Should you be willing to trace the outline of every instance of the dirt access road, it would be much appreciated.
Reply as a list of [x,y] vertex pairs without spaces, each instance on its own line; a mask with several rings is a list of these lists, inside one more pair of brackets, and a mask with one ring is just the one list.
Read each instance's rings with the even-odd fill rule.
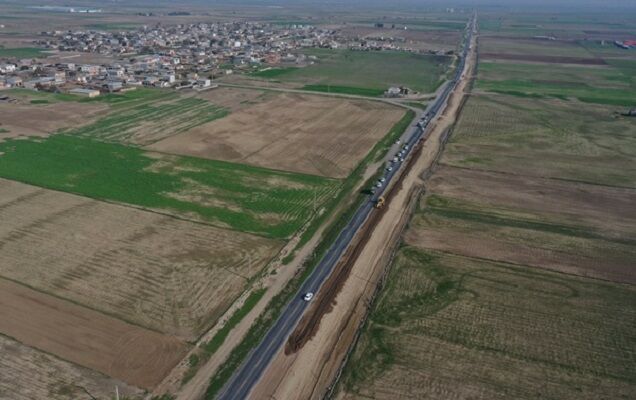
[[434,122],[428,139],[425,143],[418,158],[407,173],[387,207],[388,207],[355,262],[347,280],[336,298],[331,312],[324,316],[313,338],[295,353],[286,354],[282,348],[249,396],[253,399],[276,398],[302,398],[307,399],[322,398],[336,377],[338,370],[355,338],[356,332],[367,312],[369,301],[390,259],[409,218],[415,195],[423,183],[422,174],[433,166],[441,150],[445,134],[455,122],[467,95],[467,89],[475,71],[476,57],[476,37],[473,36],[464,74],[456,89],[452,94],[444,111]]

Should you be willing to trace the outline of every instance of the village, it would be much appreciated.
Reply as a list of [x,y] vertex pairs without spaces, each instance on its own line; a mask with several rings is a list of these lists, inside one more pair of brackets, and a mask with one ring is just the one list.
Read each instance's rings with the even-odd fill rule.
[[310,25],[293,24],[285,26],[251,22],[233,22],[229,23],[141,27],[133,31],[112,32],[89,30],[55,31],[41,32],[40,37],[32,43],[45,51],[44,55],[76,54],[86,53],[98,55],[111,61],[106,63],[86,63],[74,62],[73,56],[60,57],[54,63],[44,58],[0,58],[0,89],[17,88],[68,93],[91,97],[141,86],[206,89],[212,86],[215,78],[235,73],[247,73],[275,66],[305,66],[316,62],[316,57],[303,55],[303,49],[312,48],[345,49],[368,51],[387,50],[421,52],[408,46],[405,39],[388,34],[369,37],[344,37],[336,30],[320,28]]

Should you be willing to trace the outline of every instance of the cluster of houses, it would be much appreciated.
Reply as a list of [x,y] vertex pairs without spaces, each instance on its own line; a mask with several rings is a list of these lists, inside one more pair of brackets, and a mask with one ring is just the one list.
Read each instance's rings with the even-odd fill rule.
[[113,32],[89,30],[78,30],[42,32],[35,44],[54,53],[68,52],[96,54],[111,61],[105,64],[74,63],[71,57],[56,58],[59,62],[47,63],[47,59],[0,59],[0,89],[18,87],[41,90],[72,92],[91,96],[103,92],[116,92],[129,87],[146,86],[182,88],[187,87],[210,87],[212,79],[222,75],[253,70],[258,67],[285,64],[301,64],[309,62],[312,57],[303,56],[303,49],[312,47],[329,48],[345,48],[359,50],[410,50],[398,39],[382,37],[366,38],[343,37],[337,31],[308,25],[292,24],[285,26],[253,22],[232,22],[214,24],[204,23],[183,25],[143,27],[136,30]]

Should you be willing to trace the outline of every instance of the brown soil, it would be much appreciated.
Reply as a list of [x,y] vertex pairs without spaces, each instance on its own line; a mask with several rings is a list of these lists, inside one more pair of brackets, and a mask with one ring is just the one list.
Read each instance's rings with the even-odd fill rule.
[[498,59],[546,63],[565,64],[597,65],[606,65],[606,63],[603,59],[597,58],[572,57],[564,56],[551,56],[543,55],[521,54],[493,53],[480,53],[481,59]]
[[137,400],[143,398],[143,393],[142,389],[131,386],[120,380],[110,378],[98,372],[90,370],[61,359],[49,354],[24,345],[10,338],[0,335],[0,372],[0,399],[17,400],[49,399],[54,400],[90,400],[88,393],[98,399],[110,399],[114,395],[116,386],[122,398]]
[[224,118],[202,125],[182,134],[165,139],[148,147],[157,151],[244,163],[270,168],[341,178],[346,177],[377,141],[381,139],[402,116],[403,110],[375,102],[356,101],[308,95],[281,93],[272,98],[234,113]]
[[488,226],[480,227],[473,224],[471,232],[457,231],[452,228],[445,229],[439,226],[429,229],[422,227],[414,227],[407,232],[405,239],[408,244],[424,248],[444,251],[465,256],[548,269],[569,274],[627,283],[636,283],[633,260],[636,254],[623,246],[618,246],[596,240],[565,238],[558,235],[499,228],[492,232]]
[[155,213],[107,203],[0,179],[0,275],[52,294],[149,328],[191,340],[213,324],[244,290],[246,281],[257,274],[281,247],[282,243],[278,241],[190,222]]
[[437,170],[427,184],[428,192],[466,202],[470,204],[477,204],[517,213],[524,213],[548,221],[576,226],[586,226],[594,229],[611,238],[625,238],[636,237],[636,212],[633,205],[636,204],[636,191],[629,189],[583,184],[542,178],[496,172],[474,170],[444,165]]
[[144,329],[60,299],[40,293],[10,281],[0,279],[0,332],[30,346],[129,383],[144,388],[151,388],[159,382],[181,358],[187,350],[187,346],[175,338]]
[[9,131],[0,134],[0,140],[22,136],[46,136],[61,129],[76,127],[90,123],[97,119],[108,107],[103,104],[90,104],[70,102],[63,102],[45,105],[29,105],[22,101],[18,103],[0,103],[0,128]]
[[260,90],[244,89],[223,87],[220,87],[196,93],[196,97],[209,101],[216,105],[224,108],[232,112],[239,111],[252,106],[255,104],[276,96],[275,93]]

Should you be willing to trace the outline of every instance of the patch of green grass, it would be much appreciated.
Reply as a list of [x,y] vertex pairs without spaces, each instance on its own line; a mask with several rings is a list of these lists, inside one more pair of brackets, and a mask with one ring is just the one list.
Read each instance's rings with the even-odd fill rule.
[[135,104],[128,104],[124,107],[120,106],[115,108],[111,113],[92,124],[80,128],[67,131],[66,133],[84,136],[109,141],[132,142],[138,144],[146,145],[176,134],[183,132],[200,125],[225,116],[229,113],[205,100],[194,98],[176,98],[169,101],[163,100],[159,102],[140,101]]
[[194,353],[195,358],[189,362],[189,368],[184,375],[182,382],[183,384],[190,380],[196,373],[198,367],[212,356],[224,342],[228,335],[256,305],[261,300],[267,289],[258,289],[251,293],[240,308],[232,315],[221,329],[214,335],[212,339],[203,345],[201,353],[196,355]]
[[45,57],[47,53],[44,53],[44,49],[36,48],[31,48],[26,47],[22,48],[0,48],[0,58],[6,57],[7,58],[34,58]]
[[448,68],[451,58],[446,56],[424,55],[395,51],[365,51],[322,49],[315,48],[303,50],[307,55],[316,57],[315,63],[302,68],[284,69],[284,72],[274,72],[276,78],[282,82],[298,84],[300,88],[309,86],[309,90],[328,91],[327,87],[333,92],[356,94],[379,96],[390,86],[406,86],[421,92],[433,92],[442,82],[442,77]]
[[50,103],[49,100],[45,99],[35,99],[30,101],[31,104],[48,104]]
[[563,98],[572,97],[590,103],[627,106],[629,107],[636,106],[636,92],[628,89],[605,89],[590,87],[582,83],[579,87],[572,87],[571,85],[555,83],[540,83],[529,81],[511,81],[479,81],[477,87],[481,89],[493,92],[508,94],[519,96],[538,98],[552,97]]
[[286,68],[272,68],[255,72],[250,74],[252,76],[269,79],[279,77],[297,69],[298,68],[292,67]]
[[0,128],[0,134],[3,133],[9,133],[10,131],[8,129],[4,128]]
[[319,85],[306,85],[301,88],[305,90],[321,92],[347,94],[363,96],[376,97],[383,95],[384,90],[380,89],[373,89],[343,86]]
[[636,86],[635,82],[636,72],[636,67],[628,62],[617,62],[616,66],[600,67],[587,67],[514,63],[497,63],[481,62],[479,66],[479,77],[477,88],[493,92],[525,97],[542,98],[552,97],[564,99],[569,98],[575,98],[585,102],[612,105],[632,106],[636,105]]
[[152,209],[156,209],[222,226],[275,238],[290,237],[312,214],[311,205],[315,195],[320,205],[338,191],[339,181],[316,176],[288,173],[226,162],[148,153],[141,149],[114,143],[106,143],[76,136],[58,134],[43,140],[11,140],[0,143],[0,176],[44,187],[75,193],[94,198],[131,204]]

